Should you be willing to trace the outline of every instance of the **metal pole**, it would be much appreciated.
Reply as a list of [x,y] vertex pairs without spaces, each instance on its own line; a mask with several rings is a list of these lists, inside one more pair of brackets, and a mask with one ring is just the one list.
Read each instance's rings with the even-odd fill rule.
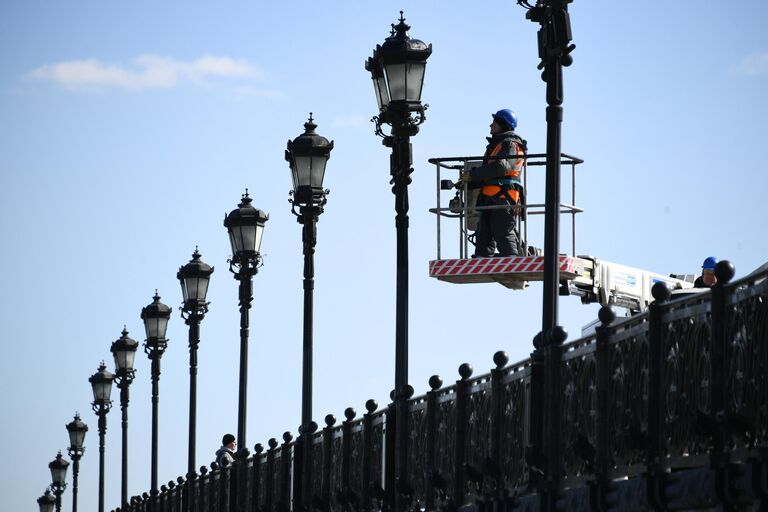
[[106,416],[106,411],[104,406],[100,405],[97,412],[98,418],[99,442],[99,465],[98,512],[104,512],[104,481],[105,459],[105,435],[107,427]]
[[238,428],[237,441],[240,447],[247,447],[246,434],[247,400],[247,375],[249,324],[249,312],[252,300],[252,282],[253,270],[251,266],[251,260],[249,256],[243,255],[240,262],[240,270],[237,275],[240,282],[239,287],[239,303],[241,316],[240,323],[240,359],[239,382],[238,419]]
[[321,208],[310,205],[301,207],[302,236],[304,260],[303,285],[304,294],[303,327],[302,395],[301,438],[301,483],[300,508],[307,510],[311,507],[311,476],[312,465],[311,461],[312,417],[313,354],[313,301],[314,279],[314,257],[316,242],[316,226]]
[[190,358],[189,362],[190,382],[189,409],[188,446],[188,467],[187,474],[194,472],[196,465],[196,406],[197,384],[197,353],[200,340],[200,326],[201,316],[196,312],[191,312],[185,321],[189,327],[189,346]]
[[73,462],[73,474],[72,497],[72,508],[73,512],[77,512],[77,501],[78,485],[78,481],[79,465],[80,455],[77,454],[71,455]]
[[118,384],[120,391],[120,396],[122,419],[121,423],[122,431],[122,461],[121,484],[121,508],[126,511],[128,504],[128,439],[128,415],[129,393],[130,380],[123,376]]
[[[395,383],[394,399],[395,404],[395,482],[407,479],[408,441],[408,426],[407,401],[414,391],[408,384],[408,233],[409,220],[408,215],[409,206],[407,186],[411,183],[412,159],[410,137],[416,128],[408,125],[409,112],[405,111],[393,111],[393,124],[392,153],[390,162],[396,215],[395,219],[397,247],[396,266],[396,330]],[[405,509],[395,490],[394,501],[395,510]]]
[[396,260],[396,362],[395,389],[401,391],[408,383],[408,233],[409,219],[408,214],[409,206],[407,185],[411,183],[411,150],[410,137],[396,134],[394,141],[391,163],[391,171],[393,178],[393,192],[395,196],[397,253]]
[[158,416],[159,394],[160,356],[158,352],[152,351],[150,355],[151,359],[152,400],[152,422],[151,445],[151,488],[150,493],[154,501],[158,493],[158,478],[157,474],[158,456]]

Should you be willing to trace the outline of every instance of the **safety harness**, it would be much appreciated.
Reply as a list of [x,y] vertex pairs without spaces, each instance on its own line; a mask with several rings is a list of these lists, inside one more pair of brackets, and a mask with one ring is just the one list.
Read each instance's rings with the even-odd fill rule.
[[503,148],[504,144],[508,138],[512,139],[511,143],[514,145],[514,154],[517,156],[508,158],[513,162],[511,168],[505,171],[505,176],[489,179],[481,189],[481,193],[486,196],[495,197],[501,199],[510,200],[515,204],[520,204],[524,203],[523,188],[520,181],[520,176],[522,169],[524,160],[524,156],[527,151],[527,142],[514,133],[511,137],[506,138],[500,142],[492,149],[489,147],[485,154],[484,163],[488,163],[488,157],[495,157]]

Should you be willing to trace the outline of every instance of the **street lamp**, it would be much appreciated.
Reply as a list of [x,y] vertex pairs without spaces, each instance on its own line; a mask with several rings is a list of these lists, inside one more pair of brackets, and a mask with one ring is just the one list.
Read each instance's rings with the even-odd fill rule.
[[313,342],[313,300],[314,278],[314,255],[317,235],[316,225],[326,203],[328,190],[322,189],[326,165],[334,144],[315,132],[315,125],[311,113],[308,122],[304,124],[305,132],[292,141],[288,140],[285,158],[289,163],[293,180],[293,188],[291,195],[292,212],[303,226],[302,235],[304,262],[304,299],[302,393],[301,440],[299,444],[301,448],[301,490],[296,497],[299,502],[298,509],[306,508],[310,505],[311,479],[312,398]]
[[111,348],[114,358],[116,368],[115,375],[117,386],[120,390],[120,399],[122,418],[122,466],[121,489],[121,507],[124,511],[128,505],[127,479],[128,475],[128,418],[129,388],[135,376],[134,363],[138,342],[127,336],[128,332],[124,326],[121,337],[112,343]]
[[189,415],[188,438],[188,467],[187,476],[195,471],[196,424],[197,354],[200,338],[200,324],[208,310],[208,303],[206,299],[210,278],[215,269],[202,261],[200,254],[196,248],[191,260],[179,269],[177,276],[180,282],[183,298],[183,304],[181,308],[181,316],[189,327],[188,341],[190,356],[189,362],[190,374]]
[[36,500],[39,506],[39,512],[54,512],[55,498],[51,494],[49,489],[46,488],[45,493]]
[[92,407],[98,418],[99,442],[99,491],[98,512],[104,512],[104,489],[105,443],[105,436],[107,425],[106,420],[106,416],[112,406],[111,396],[112,384],[115,376],[107,370],[103,361],[96,372],[88,379],[92,386],[93,398]]
[[[391,148],[390,170],[395,198],[397,244],[396,281],[396,347],[394,399],[397,407],[395,433],[395,447],[396,453],[395,478],[407,478],[407,444],[408,440],[407,415],[404,406],[409,395],[408,376],[408,198],[407,186],[411,181],[410,175],[413,171],[410,138],[418,133],[418,126],[424,122],[426,105],[422,105],[421,100],[426,62],[432,51],[432,46],[408,36],[410,26],[406,24],[401,10],[399,22],[382,45],[377,45],[372,57],[366,61],[365,67],[371,74],[380,115],[375,117],[377,135],[382,136],[384,145]],[[384,135],[381,128],[383,123],[391,125],[391,135]]]
[[166,332],[171,313],[171,308],[161,302],[156,290],[152,303],[142,309],[141,316],[145,326],[146,338],[144,349],[151,362],[152,400],[152,427],[151,450],[151,497],[156,497],[158,493],[157,476],[158,423],[159,386],[160,366],[160,360],[167,346]]
[[251,205],[252,199],[248,196],[247,188],[238,207],[224,217],[224,225],[228,231],[232,252],[232,258],[229,262],[231,271],[239,282],[240,330],[240,359],[239,380],[238,425],[237,441],[241,447],[246,447],[246,426],[247,406],[246,402],[247,388],[247,365],[249,322],[248,310],[250,309],[253,298],[252,285],[252,278],[261,264],[260,248],[265,223],[268,219],[268,215]]
[[73,512],[77,512],[77,498],[78,484],[79,462],[85,450],[84,445],[84,441],[85,435],[88,430],[88,426],[82,421],[78,413],[76,413],[72,422],[66,425],[70,440],[70,445],[67,451],[73,462],[73,471],[72,506]]
[[58,452],[56,457],[49,465],[52,481],[51,488],[55,496],[55,502],[56,512],[61,512],[61,496],[66,488],[66,474],[69,463],[62,456],[61,452]]

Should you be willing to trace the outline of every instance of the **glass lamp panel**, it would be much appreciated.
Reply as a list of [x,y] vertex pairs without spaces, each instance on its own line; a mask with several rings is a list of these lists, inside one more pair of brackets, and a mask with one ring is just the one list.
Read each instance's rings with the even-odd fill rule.
[[236,255],[244,252],[247,253],[255,252],[256,242],[256,226],[233,226],[232,229],[234,237],[233,243]]
[[54,510],[55,500],[48,490],[45,494],[38,499],[37,502],[39,506],[39,512],[53,512]]
[[294,156],[294,167],[298,186],[311,186],[312,161],[312,157],[308,156]]
[[166,335],[169,318],[161,317],[156,318],[156,336],[159,338],[165,338]]
[[100,381],[102,380],[92,383],[92,388],[95,402],[100,403],[108,402],[110,400],[112,385],[111,381]]
[[148,339],[158,337],[158,318],[150,317],[145,317],[144,320],[145,332]]
[[52,483],[56,485],[63,486],[65,482],[66,478],[67,466],[62,465],[57,467],[55,466],[50,468],[52,480]]
[[381,110],[388,106],[389,102],[390,102],[389,91],[388,92],[386,81],[383,75],[379,77],[374,79],[374,84],[377,100],[379,105],[379,109]]
[[299,183],[296,166],[294,162],[291,162],[290,166],[293,185],[293,190],[295,191],[298,189]]
[[262,240],[264,230],[264,226],[262,225],[257,225],[256,227],[255,240],[255,250],[260,253],[260,248]]
[[136,352],[135,350],[126,350],[125,353],[125,368],[131,370],[134,368],[134,363]]
[[393,64],[385,65],[386,78],[388,83],[390,99],[393,101],[402,100],[406,100],[406,79],[407,75],[406,70],[406,64]]
[[85,432],[84,430],[76,429],[72,429],[74,430],[69,430],[70,444],[71,447],[80,450],[82,447],[84,442]]
[[410,63],[408,66],[406,81],[406,99],[410,101],[420,101],[422,92],[425,70],[425,62],[418,62],[414,63]]
[[322,188],[323,185],[324,175],[328,158],[326,155],[312,157],[311,167],[310,174],[310,180],[312,188]]

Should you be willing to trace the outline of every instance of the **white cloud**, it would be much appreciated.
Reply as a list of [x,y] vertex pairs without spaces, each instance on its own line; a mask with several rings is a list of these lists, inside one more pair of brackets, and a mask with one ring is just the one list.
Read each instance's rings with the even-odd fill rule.
[[96,59],[74,60],[45,65],[26,74],[27,78],[52,82],[68,90],[103,90],[113,88],[135,91],[149,89],[168,89],[184,84],[203,85],[211,78],[226,79],[257,79],[261,77],[261,72],[257,67],[244,60],[217,56],[204,56],[191,61],[183,61],[155,55],[142,55],[133,59],[130,66],[105,63]]
[[768,75],[768,52],[764,52],[760,53],[754,53],[744,58],[737,67],[738,71],[749,76]]

